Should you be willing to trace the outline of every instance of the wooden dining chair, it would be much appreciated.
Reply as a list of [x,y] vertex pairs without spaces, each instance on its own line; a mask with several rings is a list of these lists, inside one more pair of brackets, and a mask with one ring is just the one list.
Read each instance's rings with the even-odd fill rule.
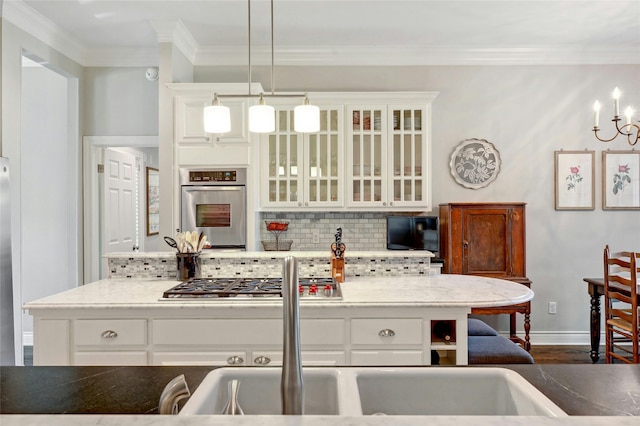
[[640,271],[638,263],[640,253],[623,251],[623,252],[610,253],[608,245],[604,248],[605,316],[606,344],[606,363],[610,364],[617,360],[627,363],[640,364],[640,353],[639,349],[640,337],[638,301],[638,275]]

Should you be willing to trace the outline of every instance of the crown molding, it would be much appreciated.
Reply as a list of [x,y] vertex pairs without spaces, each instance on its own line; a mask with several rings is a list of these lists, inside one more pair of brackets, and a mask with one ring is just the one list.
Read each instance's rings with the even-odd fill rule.
[[158,43],[173,43],[185,56],[192,64],[195,62],[197,52],[200,48],[198,44],[181,20],[178,20],[172,21],[150,21],[150,23],[156,32]]
[[86,48],[52,22],[21,1],[4,1],[0,3],[2,7],[2,18],[41,41],[48,46],[58,51],[72,60],[82,65],[85,65]]
[[[596,45],[587,47],[563,46],[518,48],[498,46],[487,48],[470,48],[466,46],[440,46],[436,47],[403,45],[399,47],[383,46],[354,46],[276,47],[274,53],[276,66],[426,66],[465,65],[640,65],[640,45],[621,45],[614,48]],[[158,47],[146,48],[112,48],[88,49],[64,31],[21,1],[3,1],[2,6],[2,18],[10,22],[81,65],[98,67],[121,66],[157,66],[159,62]],[[150,22],[157,34],[158,43],[172,42],[194,66],[247,66],[247,48],[200,46],[180,20]],[[252,65],[267,66],[271,65],[271,51],[269,46],[254,46],[251,52]]]

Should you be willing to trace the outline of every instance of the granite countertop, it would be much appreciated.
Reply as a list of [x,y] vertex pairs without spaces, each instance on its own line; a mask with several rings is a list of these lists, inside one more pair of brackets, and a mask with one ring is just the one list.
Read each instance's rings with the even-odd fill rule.
[[[533,291],[522,285],[506,280],[466,275],[445,274],[433,276],[405,276],[400,278],[382,277],[359,277],[349,279],[341,285],[343,296],[343,300],[335,301],[301,299],[301,307],[324,307],[328,306],[344,308],[356,306],[376,306],[387,307],[391,306],[414,307],[486,307],[522,303],[532,299],[534,295]],[[238,299],[223,300],[217,299],[205,301],[200,300],[176,301],[159,300],[164,291],[176,285],[177,281],[123,279],[105,279],[28,303],[23,307],[30,310],[99,308],[108,309],[124,308],[129,309],[158,309],[210,308],[214,304],[218,309],[249,307],[282,307],[281,299],[264,300]]]
[[[0,367],[0,410],[3,426],[29,424],[99,425],[125,424],[210,425],[229,424],[229,418],[221,416],[197,416],[178,419],[172,416],[138,416],[144,414],[157,414],[159,396],[167,382],[179,374],[184,374],[190,389],[194,391],[203,379],[215,367],[178,366],[164,367]],[[430,424],[489,424],[493,425],[540,424],[612,424],[637,424],[637,418],[625,417],[608,418],[590,416],[640,416],[640,365],[562,365],[534,364],[496,366],[514,370],[540,390],[571,417],[559,419],[523,417],[430,417]],[[349,425],[391,425],[416,424],[416,418],[408,416],[389,416],[384,419],[368,416],[349,418]],[[279,416],[261,416],[260,424],[284,425],[303,424],[302,420],[285,419]],[[336,417],[305,416],[304,426],[335,424]],[[69,417],[31,416],[33,414],[101,414],[107,416],[73,416]],[[241,425],[257,424],[254,416],[234,419],[234,424]],[[424,367],[429,368],[483,368],[474,367]],[[4,416],[7,414],[23,414],[27,416]],[[109,414],[119,414],[115,418]]]

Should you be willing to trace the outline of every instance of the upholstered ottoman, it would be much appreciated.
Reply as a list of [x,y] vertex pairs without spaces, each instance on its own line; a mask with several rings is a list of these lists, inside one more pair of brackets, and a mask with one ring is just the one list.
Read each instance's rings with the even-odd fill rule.
[[478,319],[468,318],[468,364],[530,364],[534,363],[532,356],[525,350],[507,338],[500,336],[498,332],[482,321]]

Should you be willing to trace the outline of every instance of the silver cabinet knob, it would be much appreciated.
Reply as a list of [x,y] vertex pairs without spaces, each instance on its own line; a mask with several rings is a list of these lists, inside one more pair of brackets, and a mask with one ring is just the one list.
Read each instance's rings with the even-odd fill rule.
[[265,356],[259,356],[254,359],[254,364],[259,365],[268,365],[271,361],[271,359]]
[[385,202],[383,202],[383,206],[385,206],[386,208],[387,204],[386,202]]
[[237,356],[232,356],[227,359],[227,364],[232,365],[237,365],[242,364],[244,363],[244,359],[242,357],[235,355]]
[[298,206],[302,206],[302,202],[298,202]]
[[394,204],[395,203],[391,202],[390,201],[389,206],[393,206]]
[[304,205],[307,206],[310,204],[307,202],[305,202]]
[[384,330],[380,330],[378,334],[381,337],[391,337],[395,336],[395,332],[393,330],[389,329],[382,329]]
[[101,337],[107,339],[112,339],[117,337],[118,335],[116,331],[111,330],[107,330],[103,332],[102,331]]

